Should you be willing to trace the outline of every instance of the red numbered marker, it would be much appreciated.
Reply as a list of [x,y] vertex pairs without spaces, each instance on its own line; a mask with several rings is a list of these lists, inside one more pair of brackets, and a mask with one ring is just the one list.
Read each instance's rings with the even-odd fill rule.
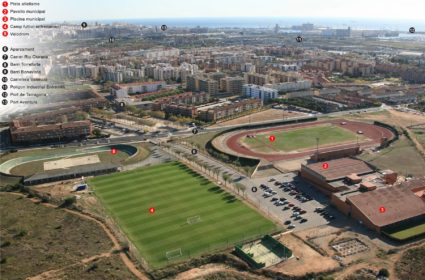
[[322,165],[323,169],[328,169],[329,168],[329,164],[327,163],[323,163]]
[[385,213],[386,212],[386,208],[381,206],[379,209],[380,214],[381,213]]
[[112,155],[116,155],[118,151],[117,150],[116,148],[111,148],[111,153]]
[[151,207],[150,209],[149,207],[149,212],[150,214],[154,214],[155,212],[155,208]]
[[272,134],[269,138],[270,143],[271,142],[274,142],[276,139],[277,138],[273,135]]

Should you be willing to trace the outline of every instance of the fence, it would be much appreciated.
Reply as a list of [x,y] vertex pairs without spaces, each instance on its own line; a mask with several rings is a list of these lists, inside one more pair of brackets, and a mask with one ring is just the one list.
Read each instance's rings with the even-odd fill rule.
[[292,251],[288,248],[273,238],[269,235],[265,235],[262,239],[262,244],[270,250],[270,251],[274,253],[281,258],[290,258],[292,255]]
[[240,247],[236,246],[235,247],[235,254],[243,260],[247,262],[250,266],[256,269],[259,269],[264,267],[265,265],[265,263],[257,263],[250,255],[245,253]]

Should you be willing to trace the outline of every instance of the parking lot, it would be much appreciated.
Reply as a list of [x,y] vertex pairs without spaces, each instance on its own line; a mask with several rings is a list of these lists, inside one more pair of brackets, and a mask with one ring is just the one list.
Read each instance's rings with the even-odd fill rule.
[[249,197],[254,198],[254,203],[265,212],[278,218],[285,227],[295,231],[318,226],[323,225],[335,220],[342,219],[341,214],[335,209],[328,206],[329,199],[322,194],[307,183],[292,173],[288,173],[270,177],[250,180],[254,184],[248,188]]
[[[291,230],[297,231],[309,228],[317,227],[332,222],[338,222],[347,218],[334,208],[329,206],[329,199],[312,186],[301,179],[293,173],[289,173],[260,178],[249,178],[206,156],[201,153],[196,154],[200,160],[211,165],[211,168],[220,167],[220,174],[226,173],[231,175],[231,180],[237,183],[240,183],[246,186],[246,192],[243,196],[263,212],[279,221],[280,224]],[[268,197],[263,196],[267,190],[260,187],[262,184],[276,193]],[[181,145],[173,147],[190,154],[190,149]],[[302,202],[301,197],[311,198],[311,200]],[[284,204],[280,205],[276,201],[283,201]],[[282,183],[290,183],[290,185],[286,185]],[[289,220],[290,224],[285,224]],[[301,223],[303,219],[307,220]]]

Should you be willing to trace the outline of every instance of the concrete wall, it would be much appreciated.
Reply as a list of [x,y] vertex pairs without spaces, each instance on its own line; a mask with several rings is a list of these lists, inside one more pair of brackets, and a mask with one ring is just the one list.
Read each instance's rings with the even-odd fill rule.
[[380,233],[381,228],[371,223],[369,219],[356,207],[354,205],[352,206],[351,207],[351,217],[357,220],[362,222],[364,226],[365,226],[379,233]]
[[351,206],[334,194],[332,194],[331,197],[331,204],[335,206],[339,211],[348,216],[351,215]]

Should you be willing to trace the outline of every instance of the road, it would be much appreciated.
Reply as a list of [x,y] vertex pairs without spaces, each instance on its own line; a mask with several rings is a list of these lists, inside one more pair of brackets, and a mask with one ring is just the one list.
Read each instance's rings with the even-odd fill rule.
[[[355,110],[344,111],[325,114],[319,114],[308,116],[301,117],[285,118],[285,120],[299,120],[311,117],[338,117],[346,115],[364,113],[372,113],[381,111],[385,108],[383,107],[379,107],[375,108],[371,108]],[[218,130],[234,128],[246,126],[248,124],[244,123],[246,124],[227,125],[214,128],[210,128],[206,127],[204,130],[205,132],[218,131]],[[253,122],[249,124],[251,125],[256,125],[280,123],[283,120],[274,120],[272,121]],[[184,134],[188,134],[191,132],[189,131]],[[179,132],[179,134],[183,134],[183,132]],[[202,133],[202,130],[199,132]]]
[[[101,139],[93,139],[83,140],[81,143],[77,141],[71,142],[59,142],[52,144],[34,144],[29,147],[26,145],[3,145],[8,142],[2,140],[2,145],[0,147],[0,152],[4,152],[12,149],[25,150],[49,147],[53,145],[67,147],[89,146],[103,144],[128,144],[141,142],[150,140],[170,137],[174,136],[181,137],[192,135],[192,130],[188,128],[185,128],[178,131],[169,132],[169,131],[163,130],[156,134],[154,133],[149,133],[145,134],[133,129],[129,129],[128,135]],[[380,107],[376,108],[372,108],[339,112],[316,115],[317,117],[330,116],[335,117],[349,114],[366,113],[377,112],[383,110],[385,107]],[[219,131],[221,130],[246,126],[246,124],[240,124],[236,125],[223,126],[218,128],[208,128],[208,127],[199,130],[199,134],[210,132]],[[283,120],[274,120],[272,121],[255,122],[250,125],[255,125],[279,123]],[[294,117],[285,119],[286,120],[293,120],[307,118],[305,117]]]

